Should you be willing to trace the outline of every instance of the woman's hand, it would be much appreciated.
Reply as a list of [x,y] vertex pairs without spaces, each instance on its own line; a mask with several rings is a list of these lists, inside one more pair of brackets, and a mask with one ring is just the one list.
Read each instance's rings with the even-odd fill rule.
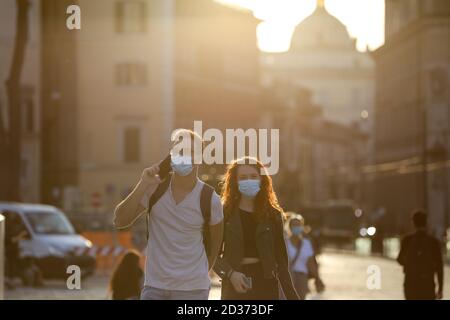
[[249,288],[246,285],[245,279],[246,277],[244,274],[236,271],[233,271],[230,277],[230,281],[232,284],[236,292],[241,293],[246,293]]

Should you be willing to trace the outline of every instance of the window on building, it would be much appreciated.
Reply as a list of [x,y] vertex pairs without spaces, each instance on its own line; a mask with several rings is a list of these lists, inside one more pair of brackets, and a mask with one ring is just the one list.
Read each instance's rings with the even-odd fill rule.
[[120,1],[115,3],[115,24],[116,32],[121,33],[141,33],[146,32],[147,28],[147,7],[145,2],[141,1]]
[[140,150],[141,135],[140,128],[136,127],[125,127],[123,135],[123,158],[126,163],[139,162],[141,157]]
[[147,68],[146,64],[140,63],[120,63],[116,65],[116,84],[124,86],[129,85],[145,85],[147,82]]

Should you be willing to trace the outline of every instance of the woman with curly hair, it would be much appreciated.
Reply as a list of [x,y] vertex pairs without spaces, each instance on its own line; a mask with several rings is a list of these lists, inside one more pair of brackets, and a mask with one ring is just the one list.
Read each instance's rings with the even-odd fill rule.
[[245,300],[279,300],[279,284],[288,299],[298,299],[289,272],[289,265],[284,238],[283,227],[284,215],[272,186],[272,181],[263,164],[255,158],[246,157],[235,161],[228,167],[224,178],[222,192],[222,201],[224,209],[225,222],[224,239],[221,253],[215,265],[214,270],[222,279],[222,299]]

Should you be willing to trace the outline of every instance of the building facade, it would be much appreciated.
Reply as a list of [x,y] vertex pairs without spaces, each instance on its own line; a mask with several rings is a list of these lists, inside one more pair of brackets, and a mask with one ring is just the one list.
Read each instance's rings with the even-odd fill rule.
[[[110,210],[127,194],[138,180],[143,169],[161,160],[169,151],[172,129],[183,127],[193,129],[194,120],[202,120],[204,129],[217,128],[254,127],[259,100],[259,69],[256,39],[256,21],[248,11],[239,11],[210,0],[189,1],[185,0],[94,1],[80,0],[75,3],[81,8],[81,30],[69,30],[65,27],[66,11],[69,1],[48,1],[43,2],[43,106],[43,177],[42,188],[44,202],[57,204],[68,210],[88,211],[97,210]],[[219,174],[220,167],[206,173],[205,178]]]
[[74,2],[49,0],[42,3],[43,36],[42,59],[43,70],[42,75],[42,126],[43,130],[42,141],[43,154],[42,163],[42,189],[44,202],[57,204],[68,210],[111,209],[135,184],[144,168],[160,160],[169,145],[170,133],[173,129],[172,116],[173,105],[172,54],[173,47],[172,26],[173,1],[86,1],[82,0],[75,2],[81,10],[81,30],[70,30],[66,28],[66,8]]
[[267,125],[280,128],[280,173],[274,177],[281,203],[285,209],[298,212],[299,208],[323,206],[328,202],[346,200],[354,203],[359,206],[365,202],[365,181],[361,170],[365,162],[364,146],[369,138],[358,126],[350,126],[328,120],[323,115],[321,107],[312,102],[312,92],[308,89],[304,88],[281,86],[265,92],[264,109],[266,113]]
[[448,163],[450,112],[450,54],[450,3],[444,0],[408,1],[386,0],[386,11],[385,44],[373,53],[376,64],[375,146],[375,165],[366,172],[375,185],[373,204],[386,210],[386,228],[392,234],[402,233],[410,229],[410,216],[412,209],[425,208],[429,214],[429,227],[431,232],[440,238],[444,237],[449,224],[449,161]]
[[[41,195],[40,191],[41,175],[40,168],[41,146],[40,142],[41,130],[40,116],[41,110],[41,83],[40,79],[41,67],[41,1],[31,0],[26,7],[28,28],[24,59],[20,81],[21,134],[20,179],[19,183],[20,187],[21,201],[30,202],[39,202]],[[6,131],[0,131],[7,136],[11,127],[9,122],[10,116],[6,88],[6,82],[9,77],[16,35],[17,5],[16,1],[4,1],[0,13],[0,112],[0,127]],[[0,174],[4,187],[9,187],[3,178],[7,175],[8,166],[1,165]],[[4,190],[2,185],[0,197],[4,197]]]
[[[261,101],[259,54],[257,46],[256,27],[258,22],[249,10],[240,10],[225,6],[210,0],[180,0],[176,2],[175,37],[175,65],[174,69],[175,85],[175,121],[177,129],[181,127],[192,129],[195,120],[202,121],[203,131],[211,128],[218,129],[225,135],[225,129],[250,128],[258,128],[260,123],[261,109],[260,105]],[[216,186],[225,169],[225,165],[215,165],[202,168],[202,178]],[[224,145],[223,154],[229,152]]]
[[370,124],[373,107],[374,85],[374,65],[369,53],[356,51],[356,41],[350,37],[345,25],[327,11],[323,5],[323,1],[319,1],[316,10],[296,27],[291,40],[290,50],[283,53],[266,53],[262,55],[262,65],[263,69],[262,82],[267,85],[278,82],[289,83],[300,88],[306,88],[312,91],[312,101],[323,107],[323,114],[326,119],[344,124],[351,124],[356,122],[365,127],[368,133],[371,128]]

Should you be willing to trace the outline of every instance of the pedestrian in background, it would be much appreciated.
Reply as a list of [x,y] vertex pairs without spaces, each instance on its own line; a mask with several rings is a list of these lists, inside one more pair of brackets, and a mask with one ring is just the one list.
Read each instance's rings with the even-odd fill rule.
[[[412,219],[415,229],[415,233],[405,236],[401,243],[401,249],[397,260],[403,267],[405,276],[404,281],[404,292],[406,300],[427,300],[442,299],[443,295],[443,265],[441,247],[439,241],[435,238],[427,234],[427,216],[425,212],[419,210],[413,213]],[[435,275],[437,275],[438,285],[437,291],[435,291]]]
[[139,299],[141,290],[143,285],[143,270],[141,269],[140,262],[141,256],[136,250],[130,250],[120,259],[112,275],[110,282],[109,290],[112,300],[134,300]]
[[305,227],[305,220],[300,214],[291,213],[287,222],[288,239],[287,240],[287,249],[290,262],[290,269],[296,291],[301,299],[304,300],[309,292],[308,280],[311,278],[315,280],[316,291],[320,293],[324,291],[325,287],[319,275],[319,270],[314,249],[310,239],[306,238]]
[[222,201],[224,206],[225,228],[223,249],[215,265],[214,270],[222,279],[222,300],[279,300],[279,283],[287,299],[297,300],[298,296],[295,290],[290,276],[283,229],[283,211],[279,205],[276,195],[272,187],[272,181],[270,175],[260,173],[265,171],[264,165],[256,159],[247,157],[232,162],[225,175],[222,194]]

